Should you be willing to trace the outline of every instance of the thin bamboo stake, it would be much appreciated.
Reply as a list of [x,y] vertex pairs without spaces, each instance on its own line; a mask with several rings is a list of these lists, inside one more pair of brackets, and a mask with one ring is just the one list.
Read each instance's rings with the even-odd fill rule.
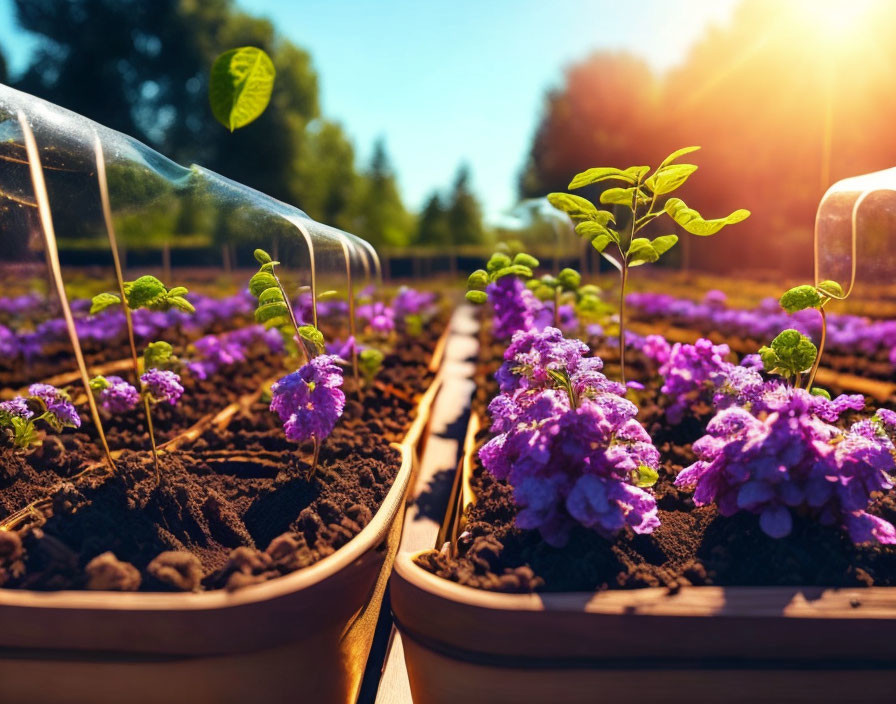
[[[98,135],[94,132],[94,144],[98,183],[105,225],[112,253],[117,282],[123,310],[125,314],[132,364],[136,388],[141,388],[139,360],[136,345],[132,318],[124,288],[123,271],[120,260],[116,236],[113,224],[104,155],[101,142]],[[157,486],[161,480],[160,465],[149,400],[145,395],[141,394],[143,398],[143,404],[147,425],[147,430],[149,435]]]
[[72,313],[64,286],[47,191],[35,138],[24,113],[19,110],[18,120],[22,128],[30,172],[35,194],[44,242],[50,257],[53,279],[78,367],[91,414],[99,436],[106,460],[111,471],[115,472],[115,466],[102,425],[97,406],[89,385],[89,378]]
[[349,311],[349,334],[353,341],[352,348],[352,371],[359,397],[360,395],[360,387],[356,332],[355,301],[352,272],[352,253],[355,248],[350,248],[347,238],[342,238],[341,242],[346,264],[347,287],[347,291]]

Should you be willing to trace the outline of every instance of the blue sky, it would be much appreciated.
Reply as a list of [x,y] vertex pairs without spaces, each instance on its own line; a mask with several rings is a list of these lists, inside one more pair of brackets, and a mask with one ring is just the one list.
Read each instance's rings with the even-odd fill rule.
[[[642,0],[637,4],[599,0],[319,0],[237,0],[246,11],[269,17],[283,34],[310,51],[319,75],[323,110],[328,117],[341,122],[354,141],[359,158],[366,161],[377,136],[384,136],[407,204],[416,210],[434,188],[446,188],[463,160],[472,167],[474,186],[491,218],[514,203],[516,179],[525,158],[547,88],[560,83],[564,67],[598,49],[629,50],[642,56],[659,72],[678,64],[709,23],[727,23],[736,0]],[[14,73],[26,65],[33,41],[15,28],[11,0],[0,0],[0,43]]]

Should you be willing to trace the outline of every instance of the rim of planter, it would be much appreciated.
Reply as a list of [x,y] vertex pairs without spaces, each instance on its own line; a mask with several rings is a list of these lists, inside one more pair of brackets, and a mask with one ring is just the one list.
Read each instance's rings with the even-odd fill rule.
[[[224,589],[195,593],[83,591],[63,590],[50,592],[0,588],[0,613],[11,608],[88,611],[93,613],[126,612],[155,612],[226,611],[283,597],[313,586],[359,560],[383,541],[403,502],[414,464],[415,448],[427,425],[432,404],[441,384],[441,374],[437,374],[416,405],[417,414],[401,443],[391,443],[401,454],[401,464],[392,486],[370,522],[354,537],[343,546],[314,564],[286,575],[230,592]],[[438,342],[428,367],[432,370],[440,368],[442,344]]]

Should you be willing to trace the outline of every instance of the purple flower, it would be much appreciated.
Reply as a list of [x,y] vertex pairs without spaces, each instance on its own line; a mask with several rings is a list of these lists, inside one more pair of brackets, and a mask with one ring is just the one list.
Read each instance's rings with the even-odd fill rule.
[[508,392],[518,388],[541,387],[548,383],[551,378],[550,372],[561,370],[573,372],[588,349],[587,345],[576,339],[566,339],[558,328],[548,327],[541,331],[519,331],[515,333],[504,355],[505,362],[496,374],[501,391]]
[[402,319],[411,315],[425,315],[429,313],[435,301],[436,295],[430,292],[421,292],[403,285],[396,294],[392,302],[392,309],[396,317]]
[[727,295],[722,291],[714,289],[706,292],[703,298],[703,303],[712,307],[725,307],[727,300]]
[[346,361],[351,360],[354,353],[358,352],[362,349],[357,343],[354,336],[350,336],[344,341],[337,340],[325,343],[325,347],[327,354],[335,356]]
[[669,360],[672,348],[665,338],[660,335],[652,334],[646,336],[641,350],[646,356],[658,365],[666,364]]
[[390,333],[395,328],[395,315],[393,309],[380,302],[371,303],[359,306],[357,310],[357,314],[360,319],[367,322],[372,330],[376,333],[383,335]]
[[300,443],[312,438],[320,442],[328,437],[344,409],[345,397],[342,391],[343,373],[338,364],[338,358],[333,355],[323,355],[316,357],[296,371],[282,378],[273,385],[270,409],[278,414],[283,425],[286,437],[291,441]]
[[51,418],[46,419],[53,425],[78,428],[81,424],[80,418],[67,393],[53,386],[45,384],[34,384],[29,387],[29,393],[31,397],[41,400],[46,406]]
[[486,287],[487,297],[493,311],[493,334],[500,339],[509,339],[518,331],[529,331],[535,327],[536,316],[543,307],[534,295],[518,277],[508,275],[500,278]]
[[144,392],[148,394],[154,403],[166,402],[174,407],[184,391],[179,375],[174,372],[167,370],[151,369],[140,377]]
[[[771,537],[780,538],[791,532],[794,509],[812,515],[824,525],[841,525],[856,543],[871,541],[896,543],[896,530],[887,522],[866,513],[873,493],[892,488],[890,476],[896,468],[889,439],[879,435],[870,423],[857,423],[847,433],[826,422],[818,413],[830,417],[831,409],[819,406],[816,395],[781,385],[751,411],[736,406],[721,410],[707,425],[707,434],[692,445],[699,460],[683,470],[676,479],[676,486],[693,489],[695,505],[716,504],[721,515],[729,516],[741,510],[759,515],[759,527]],[[838,403],[828,402],[836,407],[857,405],[853,399]]]
[[684,345],[677,343],[671,348],[668,360],[659,368],[664,381],[661,391],[673,401],[666,411],[668,419],[674,424],[681,422],[685,412],[694,403],[701,400],[710,401],[716,388],[722,384],[733,365],[723,359],[731,352],[727,345],[714,345],[710,340],[700,338],[694,345]]
[[245,344],[242,337],[235,334],[217,335],[209,335],[201,338],[192,344],[197,355],[187,363],[187,367],[191,373],[199,379],[204,380],[213,375],[223,368],[245,361],[246,355]]
[[5,326],[0,325],[0,356],[11,360],[18,356],[20,349],[18,340],[14,332]]
[[762,371],[764,369],[764,365],[759,354],[752,353],[754,354],[748,354],[743,357],[740,362],[740,366],[758,371]]
[[108,376],[104,379],[110,384],[98,393],[99,404],[112,414],[126,413],[136,407],[140,399],[139,392],[134,386],[118,376]]
[[0,403],[0,411],[28,420],[32,418],[34,414],[29,408],[25,397],[17,396],[10,400]]

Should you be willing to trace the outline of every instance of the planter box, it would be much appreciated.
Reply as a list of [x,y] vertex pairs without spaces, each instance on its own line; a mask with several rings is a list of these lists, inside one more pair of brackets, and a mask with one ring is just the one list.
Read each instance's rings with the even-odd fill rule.
[[[415,704],[518,704],[522,702],[579,703],[705,703],[896,702],[896,588],[834,589],[811,587],[685,587],[674,593],[662,588],[621,591],[510,595],[479,590],[442,579],[415,565],[413,554],[398,555],[390,585],[391,604],[402,642]],[[457,525],[457,516],[449,516],[445,525]],[[470,442],[464,466],[469,466]]]
[[[220,704],[231,702],[355,702],[400,534],[405,496],[429,422],[430,410],[440,383],[439,375],[419,401],[417,416],[400,446],[402,464],[389,493],[370,523],[345,546],[311,566],[288,575],[232,592],[216,591],[199,594],[0,591],[0,701],[61,703],[182,702]],[[438,369],[441,344],[435,352],[431,369]]]

